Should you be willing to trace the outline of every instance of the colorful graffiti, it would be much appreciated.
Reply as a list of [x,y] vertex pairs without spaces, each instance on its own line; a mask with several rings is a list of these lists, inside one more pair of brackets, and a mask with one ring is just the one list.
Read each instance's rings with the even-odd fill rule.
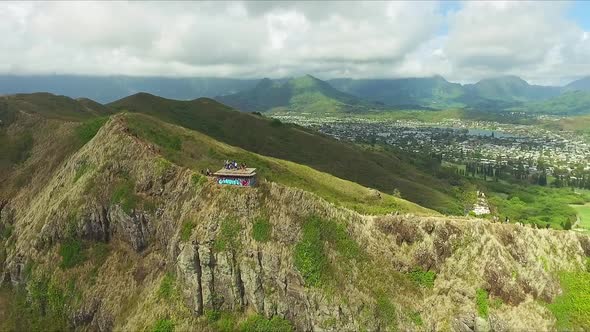
[[246,186],[250,186],[254,185],[254,178],[237,178],[221,177],[217,179],[218,184],[223,185]]

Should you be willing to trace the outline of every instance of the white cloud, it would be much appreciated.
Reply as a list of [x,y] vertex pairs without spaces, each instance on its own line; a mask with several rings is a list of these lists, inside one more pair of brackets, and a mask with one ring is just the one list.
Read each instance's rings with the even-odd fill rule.
[[518,2],[514,1],[500,2],[481,2],[468,2],[458,11],[449,16],[449,28],[448,40],[445,46],[445,52],[453,65],[453,75],[458,79],[470,79],[507,74],[517,74],[534,81],[554,81],[564,77],[580,75],[579,71],[570,65],[576,51],[584,59],[585,65],[590,66],[590,53],[580,49],[580,38],[585,32],[565,17],[569,4],[562,2]]
[[[566,5],[561,3],[467,2],[455,10],[444,12],[436,2],[326,2],[262,1],[253,2],[0,2],[0,31],[1,41],[0,72],[27,73],[119,74],[136,75],[191,76],[279,77],[311,73],[324,78],[337,77],[391,77],[441,74],[455,80],[474,80],[487,76],[503,74],[517,74],[529,79],[552,81],[571,76],[577,76],[590,65],[590,40],[587,33],[565,18]],[[447,24],[449,33],[441,34]]]

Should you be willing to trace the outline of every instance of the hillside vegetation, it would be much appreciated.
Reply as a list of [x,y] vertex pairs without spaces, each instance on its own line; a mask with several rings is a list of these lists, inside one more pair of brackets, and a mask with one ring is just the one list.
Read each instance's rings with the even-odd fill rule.
[[148,114],[161,120],[203,133],[222,142],[256,153],[309,166],[313,168],[353,182],[391,194],[397,188],[404,198],[418,204],[444,213],[455,214],[463,214],[463,206],[458,193],[460,189],[419,170],[414,166],[402,160],[390,152],[366,150],[316,133],[307,129],[254,115],[235,111],[224,105],[210,99],[203,98],[192,101],[176,101],[145,94],[136,94],[108,105],[117,110]]
[[[1,281],[4,288],[0,302],[9,310],[0,310],[0,330],[95,330],[202,331],[263,330],[279,331],[354,330],[384,331],[407,330],[523,330],[588,329],[584,314],[588,286],[587,257],[590,253],[590,238],[575,233],[499,224],[477,219],[406,215],[367,216],[333,204],[312,193],[273,182],[263,182],[256,188],[222,187],[200,177],[198,173],[177,163],[204,165],[226,156],[249,154],[198,133],[172,127],[143,114],[119,114],[107,121],[84,146],[65,158],[36,193],[23,189],[0,209],[0,221],[2,253]],[[269,174],[279,167],[300,176],[296,165],[252,154],[248,157],[268,164]],[[323,175],[314,172],[307,180]]]
[[[207,169],[215,171],[221,167],[225,160],[237,160],[255,168],[260,180],[280,183],[290,187],[298,188],[317,194],[328,201],[365,214],[386,214],[395,211],[409,212],[423,214],[436,214],[435,212],[396,197],[363,187],[353,182],[337,178],[329,174],[317,171],[309,167],[287,161],[260,155],[216,141],[211,138],[197,132],[191,131],[178,126],[170,125],[151,117],[140,114],[125,114],[125,118],[131,132],[144,139],[157,145],[165,158],[179,165],[187,167],[197,172]],[[167,167],[166,161],[162,161],[163,167]]]
[[[316,134],[252,115],[235,112],[209,99],[181,103],[138,96],[144,111],[69,120],[70,110],[54,117],[39,109],[4,108],[2,131],[12,151],[29,151],[9,163],[7,182],[1,182],[0,213],[0,330],[17,331],[117,330],[142,331],[269,331],[366,330],[370,331],[493,330],[588,330],[587,316],[590,238],[577,233],[494,223],[479,219],[445,217],[397,197],[393,197],[300,164],[240,148],[187,127],[199,126],[222,135],[222,123],[232,125],[232,117],[275,139],[279,128],[296,138],[305,135],[318,139]],[[199,173],[199,169],[218,166],[226,157],[258,166],[261,180],[257,188],[222,187]],[[375,156],[371,152],[323,138],[331,149],[347,147],[361,156]],[[31,132],[24,145],[15,145],[11,138],[23,127]],[[12,179],[19,174],[27,175],[23,183]],[[173,125],[182,118],[188,126]]]

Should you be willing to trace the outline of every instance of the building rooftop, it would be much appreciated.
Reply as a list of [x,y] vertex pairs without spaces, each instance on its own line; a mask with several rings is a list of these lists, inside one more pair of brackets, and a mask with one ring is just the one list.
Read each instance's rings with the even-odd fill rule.
[[256,168],[234,169],[227,169],[223,168],[218,171],[213,174],[213,175],[218,176],[239,177],[251,177],[256,175]]

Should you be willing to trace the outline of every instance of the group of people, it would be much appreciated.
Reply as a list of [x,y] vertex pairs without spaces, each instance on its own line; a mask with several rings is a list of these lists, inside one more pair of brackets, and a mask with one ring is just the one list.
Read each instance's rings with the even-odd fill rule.
[[238,162],[234,160],[235,161],[226,160],[224,166],[224,168],[229,170],[234,169],[239,170],[248,168],[247,167],[245,163],[238,164]]
[[[234,161],[226,160],[224,164],[224,169],[229,170],[245,170],[248,166],[244,163],[238,164],[238,162]],[[205,170],[201,169],[201,174],[204,175],[209,176],[213,176],[213,172],[208,168]]]

